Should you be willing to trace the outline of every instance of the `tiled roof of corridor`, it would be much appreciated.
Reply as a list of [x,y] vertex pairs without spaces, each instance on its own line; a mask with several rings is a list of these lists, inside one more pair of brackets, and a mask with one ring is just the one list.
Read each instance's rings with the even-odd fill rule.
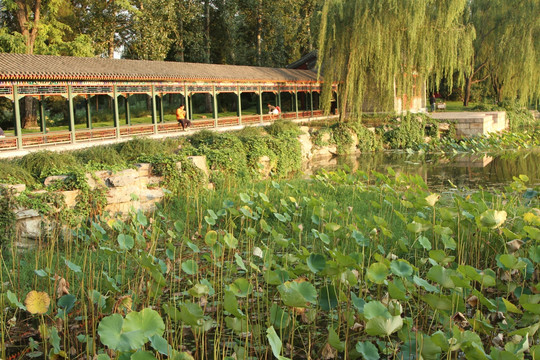
[[317,76],[314,72],[307,70],[298,70],[279,68],[270,68],[260,67],[177,62],[134,60],[99,58],[88,58],[61,56],[17,54],[0,53],[0,80],[81,80],[160,81],[211,81],[266,82],[306,82],[317,81]]

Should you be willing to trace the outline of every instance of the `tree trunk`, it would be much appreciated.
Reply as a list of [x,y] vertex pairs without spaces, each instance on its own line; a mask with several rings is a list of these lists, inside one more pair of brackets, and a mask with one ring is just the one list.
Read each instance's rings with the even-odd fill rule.
[[472,81],[472,77],[474,75],[472,75],[468,77],[466,77],[466,81],[464,94],[463,101],[463,106],[467,107],[469,104],[471,91]]
[[206,0],[205,3],[205,37],[206,35],[205,44],[206,49],[205,57],[205,61],[206,63],[210,63],[211,54],[210,33],[210,0]]
[[22,121],[21,127],[25,129],[32,128],[38,128],[37,116],[38,100],[29,96],[23,97],[23,103],[21,107],[21,123]]
[[261,50],[262,44],[262,15],[263,7],[262,0],[259,0],[259,3],[257,15],[257,62],[258,66],[262,66],[262,48]]

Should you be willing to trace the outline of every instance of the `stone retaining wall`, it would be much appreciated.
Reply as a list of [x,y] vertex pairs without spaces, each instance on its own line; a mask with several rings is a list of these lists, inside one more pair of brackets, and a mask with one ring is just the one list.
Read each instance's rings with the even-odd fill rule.
[[456,126],[456,134],[458,138],[487,134],[493,132],[498,132],[507,129],[509,125],[508,120],[506,116],[506,112],[503,111],[499,112],[486,112],[482,113],[472,112],[452,112],[432,113],[430,116],[440,121],[454,122]]

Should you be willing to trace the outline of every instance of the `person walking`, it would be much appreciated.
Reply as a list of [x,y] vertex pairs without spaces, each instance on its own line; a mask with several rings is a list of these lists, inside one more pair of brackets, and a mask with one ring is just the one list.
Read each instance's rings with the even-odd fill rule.
[[429,102],[430,102],[431,112],[434,112],[435,110],[436,99],[434,94],[433,93],[430,95]]

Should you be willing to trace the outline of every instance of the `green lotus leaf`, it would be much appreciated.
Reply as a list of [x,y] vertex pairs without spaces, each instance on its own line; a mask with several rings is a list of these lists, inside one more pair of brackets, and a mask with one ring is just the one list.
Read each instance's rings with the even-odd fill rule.
[[248,324],[247,319],[242,319],[234,317],[226,317],[225,320],[227,327],[234,331],[238,334],[244,333],[248,331]]
[[536,245],[538,246],[533,246],[528,250],[529,257],[532,261],[536,263],[540,263],[540,245]]
[[236,297],[232,292],[228,291],[225,292],[224,301],[224,309],[228,312],[234,316],[238,318],[242,318],[246,316],[239,310],[238,306],[238,302]]
[[282,300],[286,306],[295,307],[305,307],[309,304],[307,302],[316,303],[317,293],[315,287],[311,284],[307,282],[286,282],[278,287],[278,290],[280,293]]
[[379,301],[374,300],[376,301],[371,301],[365,304],[363,308],[364,317],[369,320],[370,319],[377,317],[385,318],[387,319],[392,317],[392,316],[386,307]]
[[157,335],[155,335],[150,338],[150,340],[152,348],[159,352],[160,354],[170,356],[174,353],[175,350],[168,344],[167,340],[163,338],[164,337]]
[[123,328],[124,320],[120,314],[113,314],[102,319],[98,326],[98,333],[100,337],[100,341],[105,345],[114,350],[119,351],[131,351],[142,347],[146,343],[147,338],[142,330],[138,329],[131,331],[125,331]]
[[507,217],[506,211],[488,210],[478,216],[479,221],[482,226],[493,229],[500,227],[505,221]]
[[383,284],[387,277],[389,273],[388,267],[384,264],[380,262],[375,263],[371,264],[367,271],[367,275],[368,279],[377,284]]
[[228,233],[224,236],[223,240],[226,246],[230,249],[236,249],[236,248],[238,245],[238,239],[233,236],[232,234]]
[[238,297],[246,297],[252,292],[253,288],[252,284],[246,279],[244,278],[237,278],[230,286],[230,290]]
[[325,229],[328,231],[335,232],[341,228],[342,227],[338,224],[334,223],[328,223],[325,225]]
[[200,297],[208,295],[210,290],[208,285],[199,284],[195,284],[188,292],[191,296],[196,297]]
[[327,286],[325,286],[319,289],[319,304],[322,310],[327,311],[331,309],[336,307],[338,303],[335,287],[331,285]]
[[270,344],[272,351],[273,355],[279,360],[283,360],[288,359],[282,356],[281,357],[282,343],[273,326],[271,326],[271,327],[267,329],[267,338]]
[[123,326],[123,330],[127,332],[139,330],[142,331],[147,338],[157,335],[161,336],[164,333],[165,325],[161,317],[158,312],[154,310],[149,308],[145,308],[139,312],[133,311],[127,314]]
[[426,291],[431,292],[439,293],[440,291],[438,288],[430,284],[430,283],[423,279],[415,275],[413,278],[413,282],[417,285],[425,289]]
[[328,339],[328,343],[335,349],[339,351],[344,351],[345,349],[345,343],[344,341],[340,341],[339,336],[336,332],[333,327],[330,326],[328,329],[329,334]]
[[426,250],[428,250],[428,251],[432,249],[432,245],[430,241],[427,237],[423,236],[419,236],[418,239],[419,244]]
[[153,354],[153,353],[146,351],[142,351],[140,350],[131,355],[131,360],[156,360],[156,358]]
[[180,305],[180,317],[181,321],[188,325],[193,326],[200,325],[200,320],[203,320],[204,313],[200,305],[193,303],[188,302]]
[[188,260],[184,262],[183,262],[181,266],[182,270],[187,274],[189,275],[193,275],[197,273],[198,271],[198,267],[197,263],[193,260]]
[[283,309],[278,305],[275,303],[271,305],[270,312],[270,323],[277,329],[283,329],[287,327],[289,325],[290,321],[290,317],[288,312]]
[[403,319],[399,316],[394,316],[389,318],[381,317],[375,317],[368,320],[367,324],[365,329],[368,335],[377,336],[388,336],[398,330],[403,326]]
[[412,275],[413,273],[413,267],[405,260],[399,259],[397,260],[393,260],[390,265],[390,269],[393,274],[402,277],[408,277]]
[[527,264],[525,262],[511,254],[501,254],[498,259],[501,264],[507,269],[522,269],[526,268]]
[[208,231],[205,236],[205,241],[206,245],[211,246],[212,246],[217,242],[218,236],[217,232],[212,230],[210,231]]
[[433,281],[446,288],[455,288],[455,285],[451,279],[451,275],[454,275],[454,271],[449,269],[444,268],[439,265],[434,265],[428,272],[426,276],[428,279]]
[[380,359],[380,356],[377,347],[370,342],[358,342],[356,345],[356,351],[361,354],[364,360],[376,360]]
[[322,271],[325,269],[326,265],[326,259],[324,255],[311,253],[307,260],[307,264],[309,268],[313,273],[317,273]]
[[431,294],[427,294],[422,297],[422,300],[429,304],[433,309],[450,311],[451,309],[452,311],[452,301],[449,297],[442,295]]

